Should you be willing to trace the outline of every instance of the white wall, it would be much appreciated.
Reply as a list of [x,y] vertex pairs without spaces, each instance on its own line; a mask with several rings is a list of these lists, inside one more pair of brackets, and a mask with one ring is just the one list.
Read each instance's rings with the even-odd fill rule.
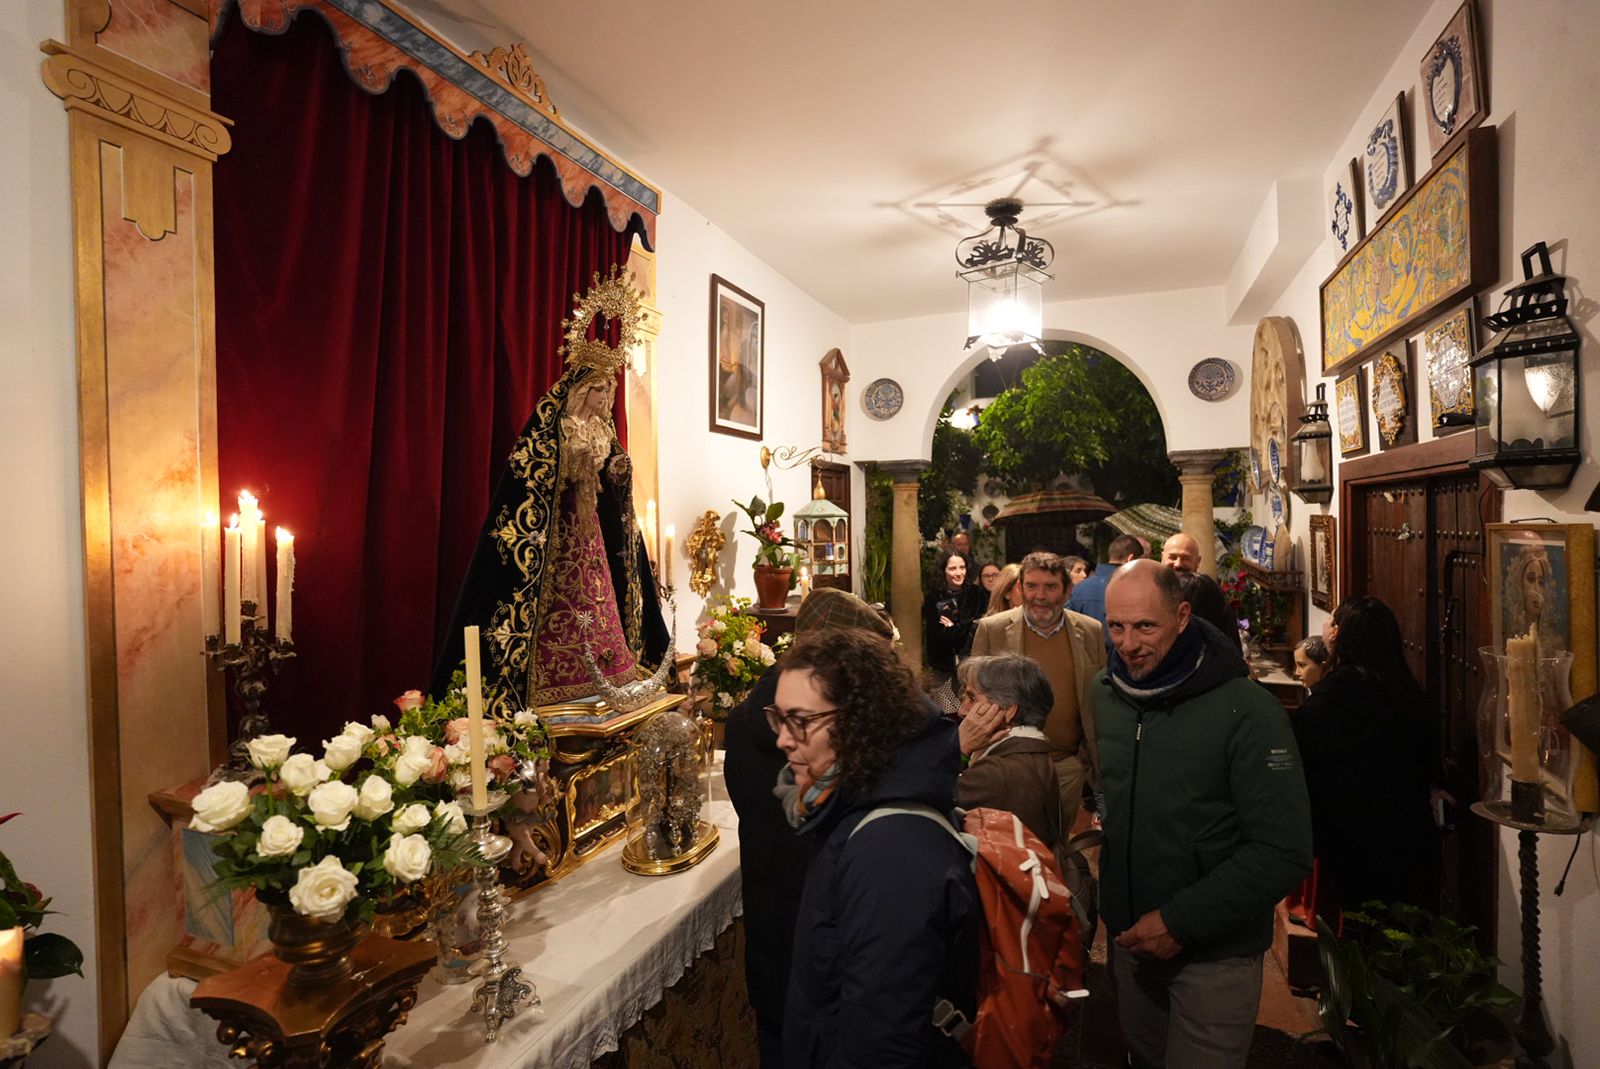
[[[658,226],[657,293],[664,320],[657,350],[660,472],[659,524],[676,526],[677,539],[671,575],[678,599],[678,647],[681,653],[693,649],[693,627],[705,603],[689,589],[685,541],[698,518],[708,507],[723,515],[723,528],[729,535],[719,574],[737,596],[755,597],[751,568],[756,542],[738,532],[749,524],[733,503],[768,494],[759,460],[761,444],[809,447],[821,442],[821,384],[819,362],[830,348],[841,347],[852,370],[851,391],[857,393],[863,380],[849,347],[846,323],[732,239],[692,207],[666,192]],[[709,364],[710,277],[714,272],[765,303],[764,418],[762,442],[709,432]],[[794,533],[786,516],[810,500],[809,464],[788,472],[772,468],[774,497],[787,505],[784,531]],[[866,419],[856,409],[846,419],[848,454],[828,458],[844,462],[858,459],[857,435]],[[860,478],[856,472],[856,516],[862,516]]]
[[[1496,284],[1478,300],[1479,314],[1492,309],[1506,286],[1521,279],[1519,253],[1538,239],[1552,244],[1555,269],[1570,276],[1569,295],[1580,298],[1600,289],[1600,211],[1595,200],[1600,158],[1600,20],[1588,0],[1479,0],[1491,109],[1487,122],[1499,127],[1500,215],[1500,268]],[[1600,1061],[1600,1016],[1593,1012],[1592,992],[1600,981],[1600,961],[1592,952],[1600,925],[1600,866],[1593,832],[1586,835],[1562,898],[1551,896],[1573,842],[1567,837],[1541,836],[1540,860],[1544,994],[1550,1020],[1570,1066],[1588,1066]],[[1396,59],[1325,169],[1324,188],[1360,149],[1372,124],[1400,91],[1406,91],[1414,175],[1421,176],[1431,166],[1418,87],[1420,58],[1459,7],[1459,0],[1437,0],[1412,36],[1397,48]],[[1502,513],[1508,519],[1547,516],[1562,522],[1594,522],[1582,509],[1600,468],[1592,453],[1595,438],[1589,433],[1581,444],[1587,458],[1566,492],[1507,492]],[[1307,364],[1319,367],[1319,285],[1339,260],[1330,236],[1274,305],[1271,313],[1292,316],[1307,333]],[[1501,834],[1499,955],[1507,964],[1505,982],[1520,990],[1520,926],[1515,834]],[[1591,300],[1574,312],[1584,329],[1582,412],[1600,412],[1600,367]],[[1304,541],[1311,509],[1296,501],[1292,514],[1294,534]],[[1430,438],[1425,386],[1421,398],[1421,438]],[[1324,614],[1313,608],[1311,625],[1319,628]],[[1368,412],[1369,442],[1377,430]]]
[[98,1064],[86,713],[82,551],[67,126],[65,110],[41,83],[39,41],[65,37],[62,4],[0,0],[0,160],[0,231],[8,235],[9,254],[0,258],[0,323],[5,323],[0,362],[0,493],[10,513],[0,530],[0,688],[4,741],[0,748],[0,813],[21,810],[24,815],[0,828],[0,845],[24,879],[39,885],[64,915],[50,918],[46,929],[70,936],[87,954],[86,976],[30,985],[26,1007],[56,1017],[56,1036],[28,1063],[43,1068]]

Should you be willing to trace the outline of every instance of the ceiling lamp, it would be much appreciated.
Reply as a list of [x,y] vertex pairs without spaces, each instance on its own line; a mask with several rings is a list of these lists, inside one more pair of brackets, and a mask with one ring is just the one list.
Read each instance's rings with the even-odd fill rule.
[[988,346],[990,360],[998,360],[1011,345],[1037,344],[1042,336],[1042,287],[1052,276],[1046,272],[1055,254],[1050,242],[1029,236],[1016,225],[1024,205],[1020,199],[1008,197],[989,201],[983,208],[992,225],[987,231],[962,239],[957,248],[958,276],[969,284],[969,332],[966,349],[977,343]]
[[1544,489],[1568,486],[1582,458],[1578,447],[1578,350],[1582,338],[1566,314],[1565,276],[1552,272],[1547,246],[1539,241],[1521,255],[1525,281],[1507,289],[1508,307],[1484,317],[1484,324],[1496,332],[1472,361],[1476,423],[1476,449],[1472,465],[1501,487]]

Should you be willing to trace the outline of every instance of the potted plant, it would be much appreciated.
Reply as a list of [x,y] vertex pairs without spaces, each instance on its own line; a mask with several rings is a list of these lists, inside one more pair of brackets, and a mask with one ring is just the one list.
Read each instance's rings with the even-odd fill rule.
[[[50,901],[35,885],[22,881],[6,854],[0,850],[0,936],[21,941],[20,984],[15,993],[17,1005],[0,1005],[0,1041],[9,1038],[17,1029],[20,1018],[20,1003],[27,981],[34,979],[49,979],[73,974],[81,976],[83,959],[80,949],[68,938],[60,934],[39,931],[47,915],[57,912],[48,908]],[[0,816],[1,825],[20,814],[13,813]],[[0,971],[8,967],[0,960]]]
[[759,542],[754,563],[754,576],[758,594],[757,603],[759,608],[780,610],[786,607],[788,594],[795,582],[794,555],[790,549],[795,544],[783,535],[779,522],[785,507],[782,502],[765,503],[759,496],[753,496],[748,504],[734,502],[748,517],[752,527],[744,532]]

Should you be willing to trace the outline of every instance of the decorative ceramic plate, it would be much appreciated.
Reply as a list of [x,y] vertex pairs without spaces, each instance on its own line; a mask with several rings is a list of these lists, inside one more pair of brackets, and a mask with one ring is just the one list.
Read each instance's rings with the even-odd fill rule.
[[1268,411],[1265,462],[1270,485],[1281,487],[1285,485],[1284,468],[1286,461],[1285,449],[1288,437],[1288,426],[1282,405],[1275,399],[1270,405]]
[[1269,467],[1271,476],[1270,484],[1274,487],[1281,485],[1282,481],[1282,448],[1278,439],[1275,435],[1268,440]]
[[1266,529],[1258,525],[1253,525],[1245,531],[1242,540],[1242,551],[1245,559],[1266,568],[1271,568],[1271,540]]
[[1253,445],[1248,451],[1250,475],[1250,490],[1258,490],[1265,484],[1262,475],[1262,466],[1260,454]]
[[880,378],[869,384],[863,392],[862,399],[865,412],[874,419],[887,420],[899,412],[904,402],[903,389],[897,381],[889,378]]
[[1229,361],[1219,358],[1208,358],[1200,361],[1192,368],[1188,378],[1189,389],[1196,397],[1206,401],[1217,402],[1232,396],[1239,384],[1239,373]]
[[1275,530],[1286,523],[1287,506],[1283,491],[1275,484],[1266,489],[1267,510],[1270,521],[1269,530]]

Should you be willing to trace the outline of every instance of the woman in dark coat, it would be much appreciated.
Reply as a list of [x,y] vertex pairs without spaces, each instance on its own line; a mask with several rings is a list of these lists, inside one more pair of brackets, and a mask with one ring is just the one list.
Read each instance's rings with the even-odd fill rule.
[[[887,1069],[968,1064],[958,1046],[932,1026],[934,1006],[945,999],[970,1018],[974,1012],[979,922],[982,915],[968,852],[947,826],[955,801],[958,754],[956,726],[926,709],[912,672],[887,641],[861,631],[830,631],[800,638],[782,660],[775,702],[769,712],[788,763],[778,782],[786,813],[800,836],[817,844],[799,908],[784,1024],[785,1063],[792,1067],[851,1065]],[[862,822],[882,806],[921,807],[919,812],[884,814]]]
[[970,763],[958,780],[958,802],[964,809],[995,808],[1014,813],[1053,853],[1064,843],[1059,786],[1042,728],[1054,702],[1052,688],[1040,666],[1022,654],[1005,653],[968,659],[957,669],[961,685],[960,746]]
[[953,675],[958,659],[965,656],[970,649],[977,621],[987,610],[987,596],[980,585],[969,583],[970,563],[961,553],[948,550],[940,553],[931,586],[923,604],[923,627],[927,652],[926,663],[936,682],[943,682]]
[[1329,668],[1291,718],[1298,741],[1311,802],[1315,853],[1318,860],[1318,912],[1330,917],[1374,899],[1437,908],[1437,836],[1430,812],[1430,790],[1438,775],[1428,701],[1406,664],[1397,620],[1383,601],[1356,595],[1340,603],[1323,635],[1332,648]]

